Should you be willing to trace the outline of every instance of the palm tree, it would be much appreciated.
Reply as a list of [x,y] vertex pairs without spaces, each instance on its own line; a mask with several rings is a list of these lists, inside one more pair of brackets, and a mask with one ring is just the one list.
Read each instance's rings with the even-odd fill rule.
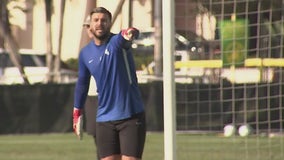
[[[22,78],[23,78],[24,84],[29,84],[29,82],[24,70],[21,59],[20,55],[18,53],[19,48],[17,43],[11,32],[9,19],[8,16],[9,12],[12,10],[8,11],[7,6],[8,1],[6,0],[2,0],[0,4],[0,10],[1,14],[0,19],[0,36],[4,41],[6,47],[9,52],[9,56],[12,62],[18,69],[21,74]],[[17,9],[19,9],[18,7]]]

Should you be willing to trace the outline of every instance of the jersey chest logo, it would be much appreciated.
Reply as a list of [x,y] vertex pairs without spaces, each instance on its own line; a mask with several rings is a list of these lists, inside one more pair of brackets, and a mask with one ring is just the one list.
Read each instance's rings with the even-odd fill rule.
[[109,50],[106,48],[103,55],[101,55],[99,60],[101,61],[104,55],[109,56],[110,54]]

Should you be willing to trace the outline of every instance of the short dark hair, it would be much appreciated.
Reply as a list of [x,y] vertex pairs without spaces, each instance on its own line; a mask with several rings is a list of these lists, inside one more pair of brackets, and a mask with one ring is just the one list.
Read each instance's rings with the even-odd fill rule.
[[92,16],[92,14],[96,13],[100,13],[107,14],[111,21],[112,19],[112,15],[106,8],[102,7],[96,7],[98,8],[94,8],[90,13],[90,16]]

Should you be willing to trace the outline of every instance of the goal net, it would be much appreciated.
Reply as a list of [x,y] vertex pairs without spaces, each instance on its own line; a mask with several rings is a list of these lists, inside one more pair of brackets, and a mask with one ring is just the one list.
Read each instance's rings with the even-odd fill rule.
[[[283,132],[284,122],[284,35],[284,0],[183,0],[175,0],[175,27],[177,33],[185,38],[188,42],[186,49],[176,50],[175,57],[176,111],[177,149],[177,159],[250,159],[263,160],[284,158],[284,136]],[[189,136],[188,140],[183,140],[183,136]]]

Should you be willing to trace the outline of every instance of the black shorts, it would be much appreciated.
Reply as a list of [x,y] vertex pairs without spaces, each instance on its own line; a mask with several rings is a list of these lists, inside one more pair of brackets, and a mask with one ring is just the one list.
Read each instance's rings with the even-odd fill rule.
[[106,122],[96,122],[96,137],[98,153],[102,159],[103,158],[112,155],[116,155],[118,154],[140,158],[142,157],[144,146],[146,134],[145,113],[140,113],[130,118],[122,120]]

